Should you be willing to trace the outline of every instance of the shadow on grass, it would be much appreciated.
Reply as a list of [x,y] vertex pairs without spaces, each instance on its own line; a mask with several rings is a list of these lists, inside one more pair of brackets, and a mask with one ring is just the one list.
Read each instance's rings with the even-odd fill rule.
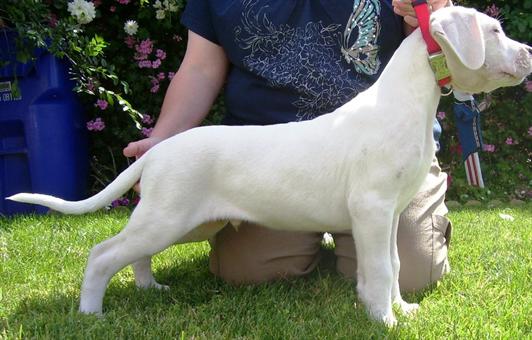
[[[14,335],[21,329],[25,337],[77,338],[81,336],[90,338],[105,334],[110,337],[127,338],[150,338],[164,336],[197,336],[201,338],[235,338],[240,337],[263,338],[351,338],[359,336],[366,338],[382,338],[392,335],[396,332],[368,318],[364,308],[356,299],[355,284],[343,278],[334,271],[334,258],[331,251],[326,251],[321,263],[313,273],[304,278],[288,279],[257,285],[232,286],[212,276],[208,270],[208,256],[204,254],[191,257],[179,264],[173,263],[157,267],[155,274],[158,281],[171,287],[170,291],[161,291],[153,289],[143,290],[135,287],[132,278],[125,280],[113,279],[108,287],[104,301],[104,318],[78,314],[79,290],[61,291],[61,287],[47,295],[25,299],[20,302],[15,312],[8,316],[4,323],[9,335]],[[418,302],[428,293],[414,295]]]

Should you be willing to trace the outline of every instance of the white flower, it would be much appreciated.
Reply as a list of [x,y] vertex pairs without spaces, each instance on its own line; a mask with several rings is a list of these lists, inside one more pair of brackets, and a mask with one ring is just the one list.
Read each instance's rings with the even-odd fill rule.
[[169,11],[172,12],[177,12],[179,8],[176,4],[170,4],[168,8]]
[[156,17],[159,21],[165,18],[167,14],[166,12],[176,12],[179,10],[179,6],[176,0],[164,0],[161,2],[160,0],[156,0],[152,7],[156,9]]
[[156,19],[161,20],[165,18],[165,11],[163,10],[157,10],[156,13]]
[[507,221],[513,222],[515,219],[514,217],[508,214],[500,213],[499,212],[499,217],[504,220]]
[[82,0],[74,0],[68,3],[68,10],[70,14],[76,18],[79,24],[86,24],[91,22],[95,17],[95,8],[93,3],[88,1]]
[[128,20],[124,25],[124,31],[129,35],[134,35],[137,33],[138,27],[138,23],[134,20]]

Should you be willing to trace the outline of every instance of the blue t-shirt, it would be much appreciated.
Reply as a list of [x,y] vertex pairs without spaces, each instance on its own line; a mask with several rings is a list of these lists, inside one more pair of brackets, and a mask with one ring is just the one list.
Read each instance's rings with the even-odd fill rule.
[[277,1],[259,0],[189,0],[181,20],[188,29],[223,47],[230,61],[231,65],[225,90],[225,101],[227,113],[224,123],[233,125],[246,124],[262,125],[310,119],[333,111],[373,84],[404,37],[402,19],[394,14],[391,1],[369,0],[281,0]]

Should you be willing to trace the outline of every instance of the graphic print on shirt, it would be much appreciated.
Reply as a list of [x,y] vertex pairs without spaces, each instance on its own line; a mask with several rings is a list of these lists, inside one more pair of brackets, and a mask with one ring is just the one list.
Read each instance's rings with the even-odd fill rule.
[[[377,73],[381,64],[378,58],[378,52],[379,48],[377,42],[381,27],[379,22],[380,6],[379,0],[355,0],[354,3],[353,11],[347,23],[344,33],[341,50],[347,63],[352,63],[356,71],[372,75]],[[357,34],[352,37],[353,33]],[[356,40],[352,43],[353,38]]]
[[[340,24],[325,25],[320,21],[307,23],[296,28],[285,24],[276,25],[269,19],[267,3],[259,7],[259,0],[244,0],[241,24],[235,28],[235,38],[241,48],[250,52],[243,60],[244,66],[256,74],[268,80],[270,86],[279,88],[288,87],[296,89],[299,97],[292,103],[297,111],[298,120],[306,120],[334,110],[368,87],[367,80],[361,75],[372,75],[379,71],[380,64],[377,57],[378,48],[377,40],[380,29],[378,22],[380,7],[377,0],[356,0],[353,12],[347,25],[350,29],[350,33],[342,38],[341,29],[345,26]],[[355,73],[345,65],[345,61],[354,65]],[[356,46],[357,52],[344,52]],[[355,38],[355,43],[350,47],[346,46]]]

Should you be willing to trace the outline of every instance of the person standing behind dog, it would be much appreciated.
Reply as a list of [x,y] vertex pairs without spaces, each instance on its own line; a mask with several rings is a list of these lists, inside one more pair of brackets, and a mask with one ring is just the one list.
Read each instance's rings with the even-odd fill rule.
[[[373,84],[407,33],[417,24],[410,0],[301,0],[279,1],[255,0],[189,0],[181,20],[189,30],[186,54],[167,91],[158,120],[149,138],[131,143],[123,150],[126,157],[138,157],[160,141],[199,125],[207,115],[216,97],[224,86],[227,112],[222,124],[231,125],[263,125],[305,120],[333,111]],[[210,269],[214,274],[231,283],[254,283],[307,274],[313,270],[319,261],[322,235],[318,233],[276,231],[244,221],[237,229],[230,225],[221,230],[211,242]],[[434,163],[421,191],[401,216],[398,232],[398,246],[401,263],[400,284],[402,290],[418,290],[441,278],[449,269],[447,254],[451,226],[446,216],[447,210],[444,203],[446,180],[434,156]],[[338,271],[349,278],[356,274],[356,257],[352,235],[347,233],[334,235]],[[447,5],[447,0],[428,0],[433,10]]]

